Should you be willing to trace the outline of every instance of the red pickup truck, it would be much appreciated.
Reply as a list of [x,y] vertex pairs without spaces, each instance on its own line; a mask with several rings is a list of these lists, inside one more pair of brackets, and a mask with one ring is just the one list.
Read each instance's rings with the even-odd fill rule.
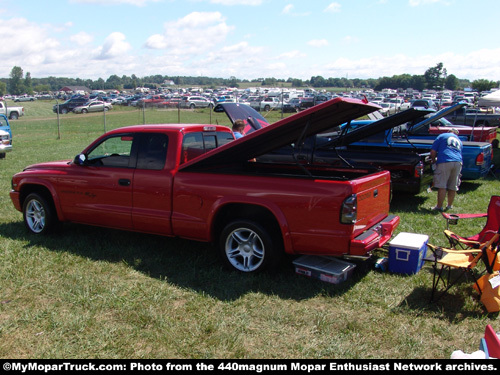
[[178,237],[217,243],[226,264],[242,272],[254,272],[273,267],[284,253],[338,256],[365,256],[388,241],[399,223],[399,216],[389,215],[390,187],[390,172],[358,169],[327,168],[259,163],[255,158],[277,147],[281,147],[376,110],[379,106],[352,99],[334,99],[284,119],[235,141],[228,127],[209,125],[140,125],[112,130],[97,139],[72,160],[36,164],[13,176],[10,197],[16,209],[22,212],[26,227],[34,234],[44,234],[55,228],[58,222],[71,222]]

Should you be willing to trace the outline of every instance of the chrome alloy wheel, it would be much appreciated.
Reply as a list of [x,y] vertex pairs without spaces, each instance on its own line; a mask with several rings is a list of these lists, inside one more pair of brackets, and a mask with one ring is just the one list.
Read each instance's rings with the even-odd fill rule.
[[25,219],[27,225],[32,232],[36,233],[40,233],[44,230],[46,223],[46,214],[45,209],[42,203],[35,199],[31,199],[27,204],[25,213],[26,215]]
[[265,250],[263,241],[257,233],[249,228],[242,227],[233,230],[227,237],[225,245],[225,253],[230,264],[239,271],[248,272],[252,272],[260,268],[264,260]]

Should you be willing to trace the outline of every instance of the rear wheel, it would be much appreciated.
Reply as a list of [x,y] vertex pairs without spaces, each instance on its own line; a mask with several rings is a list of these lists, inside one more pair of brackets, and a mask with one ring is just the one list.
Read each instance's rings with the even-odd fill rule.
[[9,118],[13,120],[17,120],[19,117],[18,113],[16,112],[12,112]]
[[26,226],[29,231],[35,234],[45,234],[53,230],[57,222],[57,218],[54,210],[51,204],[41,195],[37,193],[31,193],[25,200],[23,206],[23,218]]
[[222,257],[226,265],[242,272],[258,272],[276,265],[282,253],[278,239],[257,223],[245,220],[231,222],[227,225],[222,232],[220,239],[220,244],[219,248]]

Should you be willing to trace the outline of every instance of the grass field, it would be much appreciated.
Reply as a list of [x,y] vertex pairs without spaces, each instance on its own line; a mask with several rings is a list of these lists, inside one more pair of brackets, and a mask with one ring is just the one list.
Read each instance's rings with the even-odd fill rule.
[[[487,323],[500,330],[496,314],[487,314],[478,300],[470,280],[460,284],[437,303],[429,304],[433,270],[428,263],[419,273],[409,276],[379,272],[369,262],[358,262],[353,276],[345,283],[334,285],[296,275],[290,261],[274,272],[256,275],[245,275],[224,270],[210,245],[183,240],[68,224],[58,233],[48,237],[38,237],[27,234],[22,222],[22,215],[14,209],[8,194],[12,175],[31,163],[72,158],[105,130],[129,124],[172,122],[194,122],[230,124],[225,116],[204,111],[151,110],[144,113],[136,109],[118,107],[106,114],[61,115],[58,122],[51,109],[53,102],[23,103],[27,115],[11,124],[14,135],[14,149],[0,164],[0,358],[257,358],[448,358],[453,350],[476,351]],[[395,195],[391,203],[391,212],[402,217],[397,231],[428,234],[432,243],[445,246],[445,220],[429,210],[437,200],[435,192],[410,197]],[[485,212],[490,196],[499,192],[499,180],[488,178],[480,181],[464,182],[455,202],[456,212]],[[477,233],[484,224],[484,218],[469,222],[462,221],[453,229],[464,235]],[[276,121],[280,115],[273,112],[270,122]]]

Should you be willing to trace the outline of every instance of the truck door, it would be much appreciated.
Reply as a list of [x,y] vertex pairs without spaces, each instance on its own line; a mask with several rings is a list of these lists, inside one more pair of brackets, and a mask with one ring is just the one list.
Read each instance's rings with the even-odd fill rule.
[[134,171],[133,166],[135,161],[134,152],[134,136],[130,134],[118,134],[106,138],[86,154],[87,158],[83,165],[72,164],[63,178],[59,179],[58,194],[64,215],[67,220],[82,223],[125,229],[131,229],[132,181]]
[[134,230],[165,235],[169,235],[172,233],[171,226],[171,197],[172,175],[165,168],[169,139],[167,135],[162,133],[143,133],[142,138],[139,144],[137,163],[133,179],[133,194],[132,221]]

